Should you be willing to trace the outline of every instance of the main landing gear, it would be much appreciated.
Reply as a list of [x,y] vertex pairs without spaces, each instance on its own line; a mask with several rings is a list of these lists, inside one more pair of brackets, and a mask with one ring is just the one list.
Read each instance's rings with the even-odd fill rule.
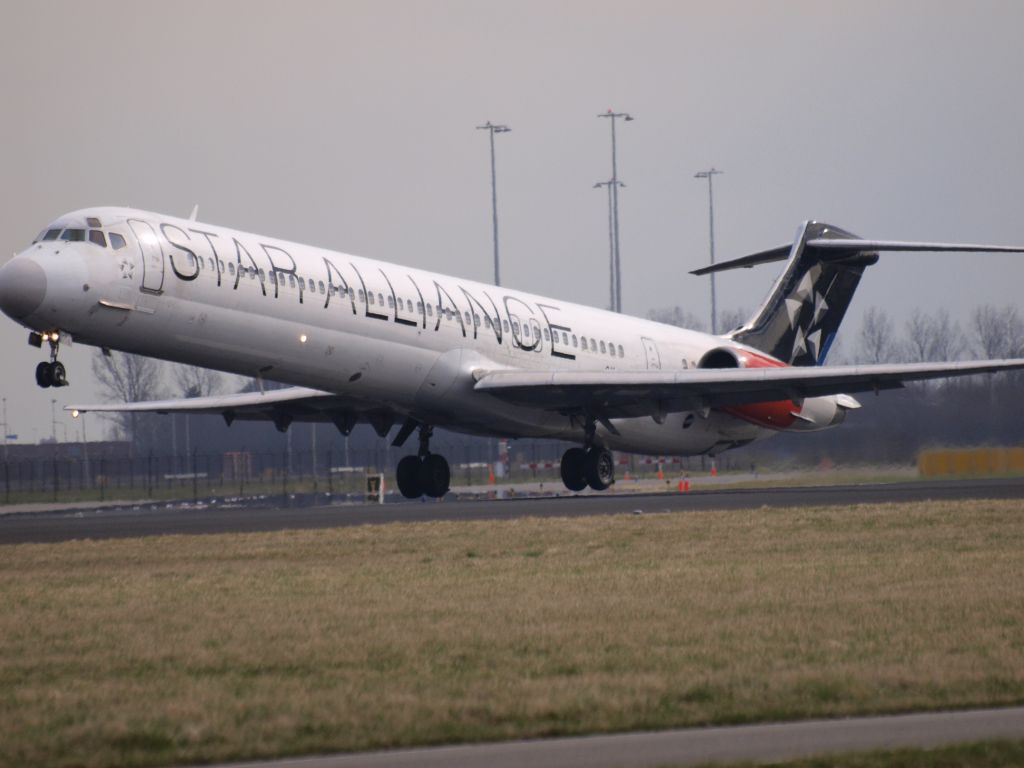
[[604,491],[615,482],[614,471],[614,461],[611,451],[594,443],[595,425],[591,421],[586,427],[584,447],[576,447],[566,450],[562,457],[560,467],[563,482],[569,491],[580,492],[588,486],[597,491]]
[[43,388],[68,386],[65,366],[57,360],[61,336],[58,331],[42,333],[32,332],[29,337],[29,344],[41,348],[44,341],[49,342],[50,352],[50,362],[41,362],[37,365],[35,375],[37,385]]
[[396,477],[398,488],[404,497],[414,499],[424,495],[433,498],[441,498],[448,492],[450,485],[450,468],[446,459],[439,454],[432,454],[429,450],[429,440],[432,434],[432,427],[424,425],[420,427],[418,455],[405,456],[397,465]]

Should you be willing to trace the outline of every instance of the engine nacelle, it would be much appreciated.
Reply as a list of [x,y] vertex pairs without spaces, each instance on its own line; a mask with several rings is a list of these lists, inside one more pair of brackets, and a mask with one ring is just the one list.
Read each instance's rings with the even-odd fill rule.
[[[754,403],[720,408],[721,411],[763,427],[778,430],[812,431],[824,429],[840,424],[845,419],[846,411],[860,406],[853,398],[845,395],[838,395]],[[742,348],[719,347],[706,352],[697,367],[705,369],[790,367],[778,359]]]

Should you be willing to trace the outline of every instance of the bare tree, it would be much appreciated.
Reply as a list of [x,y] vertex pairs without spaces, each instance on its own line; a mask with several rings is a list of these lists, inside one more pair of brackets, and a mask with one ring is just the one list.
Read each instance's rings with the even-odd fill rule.
[[[116,352],[105,354],[98,351],[92,361],[93,373],[101,386],[107,402],[130,402],[159,398],[160,363],[151,358]],[[121,413],[112,415],[118,434],[129,442],[132,455],[142,450],[150,450],[158,444],[158,423],[152,414]]]
[[1016,357],[1024,353],[1024,324],[1015,306],[1009,305],[999,308],[992,305],[983,305],[975,309],[972,315],[972,326],[981,356],[986,359],[999,359]]
[[186,397],[196,397],[205,396],[217,393],[221,388],[223,376],[218,372],[207,368],[187,365],[174,365],[173,370],[174,378],[180,393]]
[[915,308],[906,324],[906,341],[903,349],[909,362],[923,362],[955,360],[963,353],[965,341],[959,324],[952,320],[946,309],[940,309],[933,315],[929,315]]
[[858,345],[858,356],[862,362],[873,363],[880,363],[891,362],[899,357],[899,346],[896,340],[891,319],[884,311],[872,306],[865,312],[860,333]]
[[724,311],[719,313],[718,327],[725,332],[734,330],[742,326],[750,316],[749,312],[742,308],[736,308]]
[[679,306],[675,306],[670,308],[661,308],[648,310],[647,318],[654,321],[698,331],[705,331],[706,327],[702,320],[691,312]]

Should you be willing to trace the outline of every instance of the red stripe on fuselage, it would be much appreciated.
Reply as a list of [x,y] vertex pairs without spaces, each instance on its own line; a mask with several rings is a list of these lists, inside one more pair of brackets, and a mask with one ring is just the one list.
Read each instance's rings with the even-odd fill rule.
[[[780,401],[764,402],[720,409],[726,413],[763,427],[782,430],[791,426],[796,419],[795,413],[801,412],[801,407],[789,399]],[[744,350],[737,350],[740,366],[745,368],[790,367],[778,359]]]

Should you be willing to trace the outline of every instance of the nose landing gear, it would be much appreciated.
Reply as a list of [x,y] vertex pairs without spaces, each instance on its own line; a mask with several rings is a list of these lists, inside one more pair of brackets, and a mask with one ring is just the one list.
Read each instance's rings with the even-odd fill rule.
[[429,450],[429,440],[432,434],[432,427],[424,425],[420,427],[418,454],[406,456],[398,462],[396,473],[396,479],[399,490],[405,498],[414,499],[424,495],[433,498],[443,497],[448,491],[450,486],[450,468],[446,459],[439,454],[432,454]]
[[59,331],[42,333],[32,332],[29,337],[29,344],[41,348],[44,341],[48,342],[50,349],[50,362],[41,362],[36,366],[35,376],[37,385],[43,388],[68,386],[65,366],[57,360],[61,335]]

